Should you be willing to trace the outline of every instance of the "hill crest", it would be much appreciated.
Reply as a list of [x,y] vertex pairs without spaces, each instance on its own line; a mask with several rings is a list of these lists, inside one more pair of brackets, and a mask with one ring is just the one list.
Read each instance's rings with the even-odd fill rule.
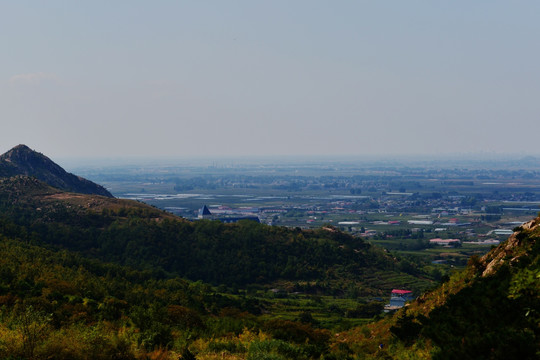
[[0,177],[7,178],[21,175],[34,177],[58,189],[86,194],[91,194],[109,197],[113,197],[111,193],[102,186],[91,181],[67,172],[63,168],[41,153],[30,149],[27,145],[20,144],[0,156]]

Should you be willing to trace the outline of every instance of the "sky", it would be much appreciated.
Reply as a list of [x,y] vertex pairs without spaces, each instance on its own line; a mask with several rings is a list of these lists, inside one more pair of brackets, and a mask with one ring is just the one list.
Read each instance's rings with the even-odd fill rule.
[[329,156],[352,155],[540,154],[540,39],[540,1],[413,1],[321,1],[317,0],[181,1],[8,1],[0,0],[0,154],[21,143],[49,156],[79,158],[140,156],[151,157],[324,155]]

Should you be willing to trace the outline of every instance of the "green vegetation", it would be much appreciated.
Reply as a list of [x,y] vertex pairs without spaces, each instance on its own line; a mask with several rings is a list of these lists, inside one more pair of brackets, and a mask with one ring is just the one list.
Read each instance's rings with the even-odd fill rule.
[[221,333],[240,331],[244,328],[256,326],[248,312],[236,320],[237,324],[228,330],[220,322],[226,322],[226,309],[251,308],[255,311],[260,311],[260,304],[252,299],[237,299],[216,293],[207,285],[176,279],[158,280],[153,272],[140,272],[116,265],[104,264],[94,260],[87,260],[75,254],[64,251],[55,252],[2,237],[0,244],[0,307],[1,311],[0,340],[0,358],[53,358],[80,359],[143,358],[153,351],[185,346],[189,337],[202,338]]
[[331,354],[332,331],[359,325],[381,312],[382,303],[364,303],[349,299],[337,299],[331,296],[312,296],[305,294],[274,293],[255,289],[228,294],[201,282],[192,282],[173,277],[164,277],[160,271],[141,271],[114,264],[102,263],[65,250],[55,251],[0,235],[0,357],[23,359],[132,359],[177,358],[179,354],[192,354],[198,359],[210,359],[218,355],[228,358],[257,359],[261,358],[296,359],[316,359]]
[[[358,238],[329,227],[307,231],[268,226],[249,221],[242,221],[236,224],[226,224],[216,221],[187,222],[171,216],[151,207],[125,200],[99,198],[99,203],[93,197],[59,192],[51,195],[51,189],[34,180],[19,178],[10,182],[6,179],[0,186],[0,206],[0,228],[7,235],[37,244],[76,251],[84,255],[141,269],[150,269],[162,273],[161,277],[172,275],[237,288],[253,284],[267,285],[278,282],[303,282],[295,291],[342,296],[364,297],[387,295],[389,289],[396,286],[411,286],[418,291],[430,286],[429,280],[418,281],[418,275],[425,275],[422,270],[406,260],[400,261],[382,250]],[[18,196],[15,202],[12,197],[22,183],[32,189],[31,194]],[[384,282],[378,279],[379,275],[384,276]],[[87,205],[96,202],[94,206]]]
[[[374,358],[401,359],[532,359],[538,356],[540,328],[540,219],[526,225],[506,243],[482,257],[472,257],[465,271],[457,272],[449,278],[433,265],[418,260],[412,248],[408,257],[399,258],[380,248],[329,226],[314,230],[289,229],[264,225],[248,221],[230,224],[208,221],[188,222],[138,202],[62,192],[32,178],[0,179],[0,358],[13,359],[366,359]],[[445,281],[393,316],[382,316],[381,310],[390,288],[406,286],[419,292],[433,286],[432,278]]]
[[[356,329],[350,331],[344,344],[352,348],[357,343],[361,344],[361,351],[369,353],[368,357],[378,358],[383,357],[396,359],[415,358],[452,359],[536,359],[540,353],[540,227],[539,217],[506,242],[483,257],[472,257],[466,270],[455,274],[441,286],[426,294],[391,318],[372,325],[363,331]],[[375,346],[375,342],[387,345],[381,349]]]

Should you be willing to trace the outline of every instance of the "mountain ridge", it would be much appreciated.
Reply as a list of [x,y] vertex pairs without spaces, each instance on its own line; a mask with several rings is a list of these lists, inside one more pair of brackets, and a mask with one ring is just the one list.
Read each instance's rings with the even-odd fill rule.
[[104,196],[112,198],[112,194],[102,186],[86,179],[68,172],[49,158],[41,153],[31,149],[27,145],[19,144],[0,156],[0,178],[9,178],[19,175],[32,176],[54,187],[62,190],[86,194],[91,194]]

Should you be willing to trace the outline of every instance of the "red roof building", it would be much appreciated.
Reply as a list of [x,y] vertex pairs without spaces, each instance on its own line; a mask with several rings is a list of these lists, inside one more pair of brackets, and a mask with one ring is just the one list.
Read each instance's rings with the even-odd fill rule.
[[392,292],[392,294],[403,295],[408,294],[412,294],[412,291],[406,290],[393,289]]
[[414,298],[412,294],[412,291],[406,290],[397,289],[393,289],[391,293],[390,303],[386,306],[384,307],[388,310],[394,310],[403,307],[407,301],[413,300]]

